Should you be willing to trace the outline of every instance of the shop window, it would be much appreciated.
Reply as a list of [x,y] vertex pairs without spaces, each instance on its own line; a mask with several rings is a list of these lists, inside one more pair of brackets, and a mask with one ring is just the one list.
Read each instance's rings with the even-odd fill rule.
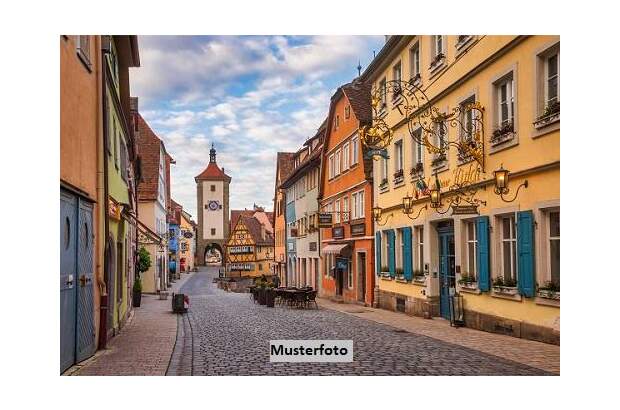
[[516,283],[518,279],[517,276],[516,230],[515,218],[514,215],[501,217],[501,244],[502,266],[502,274],[504,283]]

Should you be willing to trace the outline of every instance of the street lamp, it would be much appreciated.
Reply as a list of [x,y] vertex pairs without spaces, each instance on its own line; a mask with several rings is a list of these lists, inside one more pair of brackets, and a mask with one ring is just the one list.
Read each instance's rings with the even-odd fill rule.
[[427,205],[424,205],[424,207],[421,207],[418,213],[415,217],[413,217],[409,216],[413,213],[413,198],[407,194],[403,199],[403,212],[409,219],[413,220],[417,219],[420,215],[422,211],[422,210],[427,209]]
[[378,206],[376,206],[372,208],[373,216],[374,221],[380,226],[384,226],[390,218],[391,218],[392,214],[388,215],[388,216],[383,224],[379,222],[381,220],[382,216],[382,208]]
[[503,164],[501,164],[500,169],[493,171],[495,185],[494,190],[495,194],[499,195],[501,199],[505,202],[512,202],[516,200],[519,191],[522,187],[527,188],[528,186],[528,179],[518,186],[514,196],[512,199],[508,199],[504,198],[504,195],[507,195],[510,191],[508,187],[509,177],[510,171],[503,168]]

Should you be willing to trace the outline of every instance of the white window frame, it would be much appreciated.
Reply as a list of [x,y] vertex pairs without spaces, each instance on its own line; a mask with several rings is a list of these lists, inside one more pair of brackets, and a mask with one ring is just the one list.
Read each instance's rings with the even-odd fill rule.
[[329,155],[329,179],[330,179],[334,178],[335,174],[335,158],[334,160],[335,155],[333,153]]
[[[398,82],[395,86],[399,86],[402,79],[402,65],[401,61],[399,61],[393,66],[392,71],[392,77],[393,81],[397,81]],[[393,94],[392,97],[393,100],[397,99],[400,95],[401,94],[397,92],[398,88],[394,88]]]
[[350,144],[351,143],[347,142],[343,145],[342,151],[343,165],[342,164],[343,171],[349,169],[350,165]]
[[416,249],[416,269],[424,272],[424,226],[416,226],[414,229],[415,233]]
[[[547,236],[547,240],[548,244],[547,245],[549,250],[548,253],[548,260],[547,264],[548,274],[548,280],[553,281],[551,261],[552,261],[552,249],[553,249],[551,245],[552,241],[556,241],[560,242],[560,236],[551,236],[551,213],[557,213],[560,218],[560,234],[561,232],[561,217],[559,209],[553,209],[546,212],[547,226],[546,234]],[[561,278],[561,274],[559,272],[558,276]]]
[[334,155],[335,169],[334,176],[336,176],[340,175],[341,171],[341,149],[337,149]]
[[353,215],[352,219],[357,219],[365,217],[364,210],[364,190],[363,190],[352,193],[352,202],[351,206]]
[[348,196],[344,196],[342,199],[342,203],[343,211],[342,218],[343,222],[348,222],[349,220],[349,200]]
[[359,151],[358,145],[359,139],[357,135],[356,135],[352,137],[351,142],[351,166],[352,166],[358,163],[358,159]]
[[380,80],[379,85],[381,96],[381,106],[379,107],[379,111],[383,111],[386,108],[387,104],[387,81],[385,77],[384,77]]
[[396,159],[395,166],[395,173],[399,171],[403,170],[403,141],[402,139],[398,141],[397,140],[394,144],[395,148],[395,154]]
[[336,199],[334,202],[334,217],[335,223],[340,223],[341,221],[341,217],[340,219],[341,214],[340,213],[341,209],[340,204],[340,199]]
[[420,52],[419,41],[415,45],[410,48],[410,69],[411,79],[415,78],[417,75],[421,75],[421,65]]
[[[496,83],[497,107],[497,111],[498,115],[497,120],[497,125],[501,127],[506,123],[512,123],[514,126],[514,79],[512,73],[510,75]],[[503,119],[503,112],[502,108],[506,104],[507,112],[507,118]],[[506,98],[502,98],[502,92],[504,85],[506,88]]]
[[[478,275],[477,268],[477,264],[478,238],[476,220],[469,220],[465,221],[466,227],[465,226],[466,240],[466,253],[465,251],[467,262],[468,274],[475,277],[477,281]],[[473,264],[470,258],[470,247],[474,248],[473,249]],[[470,225],[472,227],[473,239],[470,235]],[[473,265],[473,270],[470,269],[470,265]]]
[[403,269],[404,265],[404,250],[403,229],[401,228],[397,229],[396,228],[395,249],[395,269]]
[[[510,243],[510,264],[511,270],[515,270],[511,274],[511,278],[518,283],[517,248],[516,219],[514,214],[500,215],[500,241],[501,247],[500,251],[501,255],[501,267],[502,277],[506,280],[505,263],[506,257],[504,247],[505,242]],[[509,238],[505,238],[504,225],[504,219],[508,219],[511,221],[510,226]]]
[[544,56],[544,104],[543,109],[550,105],[549,90],[549,66],[550,68],[549,61],[553,56],[557,56],[557,72],[555,76],[557,80],[557,94],[554,98],[558,103],[560,100],[560,52],[558,48],[557,52],[552,53]]
[[440,54],[441,53],[445,54],[444,51],[444,42],[443,35],[435,35],[433,41],[434,39],[434,56],[436,56]]
[[388,159],[384,157],[382,157],[381,177],[381,180],[388,180]]

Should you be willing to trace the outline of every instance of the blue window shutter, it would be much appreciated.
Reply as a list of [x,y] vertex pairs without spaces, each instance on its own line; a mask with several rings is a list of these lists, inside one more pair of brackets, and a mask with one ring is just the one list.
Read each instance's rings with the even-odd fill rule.
[[395,233],[393,229],[387,231],[388,247],[388,264],[390,276],[394,277],[395,275]]
[[375,239],[375,264],[377,276],[381,273],[381,262],[382,264],[381,257],[381,232],[376,232]]
[[477,253],[476,258],[477,264],[478,286],[481,291],[489,291],[490,287],[489,258],[489,216],[479,216],[476,222],[477,238],[478,242],[477,247]]
[[411,280],[413,275],[412,274],[412,227],[406,227],[402,230],[404,250],[403,255],[403,267],[404,275],[406,280]]
[[535,275],[533,237],[534,233],[533,231],[534,223],[533,212],[530,210],[517,212],[517,237],[518,267],[518,287],[521,294],[527,297],[533,297],[535,290]]

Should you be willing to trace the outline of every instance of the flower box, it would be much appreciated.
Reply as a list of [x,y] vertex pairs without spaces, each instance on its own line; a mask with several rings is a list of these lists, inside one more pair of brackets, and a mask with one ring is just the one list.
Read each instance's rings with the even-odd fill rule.
[[492,136],[490,140],[491,144],[496,145],[504,142],[511,139],[514,135],[514,125],[511,121],[499,127],[493,131]]
[[421,76],[419,72],[418,74],[417,74],[411,78],[410,78],[409,82],[411,85],[415,85],[419,84],[421,80]]
[[414,276],[413,278],[413,282],[415,283],[422,284],[426,282],[426,276]]
[[418,176],[422,174],[424,169],[423,168],[423,163],[419,162],[415,165],[415,166],[411,168],[410,173],[412,175]]
[[560,120],[560,114],[558,111],[557,113],[548,115],[543,117],[539,117],[533,124],[536,129],[539,129],[556,122]]
[[560,300],[560,292],[558,291],[546,289],[539,289],[538,292],[538,296],[542,298],[554,300]]
[[477,282],[460,282],[459,284],[461,288],[472,290],[476,290],[478,289],[478,285]]
[[441,166],[445,163],[447,159],[445,155],[444,156],[443,154],[438,156],[433,159],[431,165],[435,167],[437,167]]
[[431,62],[429,69],[432,71],[441,65],[445,58],[445,55],[442,53],[440,53],[436,55]]
[[499,294],[506,295],[517,295],[518,291],[517,287],[499,286],[493,286],[492,288],[494,292]]

